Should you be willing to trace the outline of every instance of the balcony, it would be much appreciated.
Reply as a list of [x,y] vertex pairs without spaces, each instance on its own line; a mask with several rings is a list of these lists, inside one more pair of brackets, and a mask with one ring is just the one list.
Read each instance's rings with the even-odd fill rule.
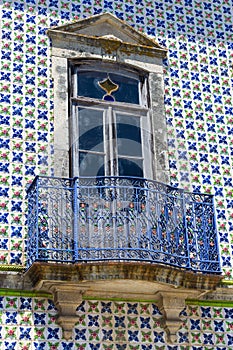
[[111,177],[66,179],[51,177],[36,177],[28,190],[28,215],[27,270],[24,276],[31,281],[33,289],[51,292],[58,311],[57,323],[62,326],[65,338],[69,339],[72,335],[72,328],[77,321],[76,312],[77,306],[84,298],[110,298],[142,300],[155,300],[162,314],[161,325],[165,329],[169,342],[176,340],[176,333],[182,322],[179,316],[185,305],[187,299],[198,298],[216,288],[222,279],[220,267],[217,236],[212,196],[198,193],[187,193],[179,189],[147,179]]
[[112,177],[67,179],[50,177],[36,177],[28,190],[28,232],[27,269],[35,262],[69,264],[81,262],[147,262],[153,264],[160,264],[207,274],[220,274],[220,269],[217,235],[216,231],[213,200],[211,195],[184,192],[183,190],[150,180],[131,178]]

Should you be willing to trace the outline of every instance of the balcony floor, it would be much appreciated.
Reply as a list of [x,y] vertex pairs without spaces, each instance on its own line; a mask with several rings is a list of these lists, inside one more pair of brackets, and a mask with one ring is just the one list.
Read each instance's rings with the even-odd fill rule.
[[204,274],[154,263],[134,262],[113,262],[93,262],[69,264],[60,263],[38,262],[34,262],[25,274],[25,278],[30,279],[33,285],[34,289],[47,292],[52,293],[55,305],[58,310],[57,322],[63,329],[63,336],[68,340],[72,335],[72,330],[77,321],[76,307],[81,304],[84,299],[104,299],[146,301],[156,303],[161,313],[161,317],[160,322],[166,333],[168,343],[173,343],[176,339],[176,334],[182,323],[180,316],[181,311],[185,308],[187,299],[199,299],[204,295],[214,290],[221,283],[222,276],[214,274]]
[[155,292],[162,289],[175,289],[173,288],[196,290],[214,290],[219,284],[223,278],[222,275],[197,273],[183,269],[176,268],[159,264],[154,264],[139,262],[100,262],[88,263],[66,264],[36,262],[27,270],[26,275],[32,282],[33,288],[40,289],[49,281],[56,281],[63,284],[67,283],[82,287],[85,287],[85,294],[90,296],[107,297],[120,297],[123,295],[132,298],[136,298],[151,299]]

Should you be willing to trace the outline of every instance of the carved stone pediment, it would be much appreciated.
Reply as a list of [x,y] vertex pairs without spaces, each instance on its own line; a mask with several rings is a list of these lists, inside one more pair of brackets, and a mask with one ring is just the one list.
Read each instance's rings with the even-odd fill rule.
[[161,57],[165,57],[167,50],[158,44],[155,40],[136,30],[128,24],[109,13],[105,13],[93,16],[64,25],[54,27],[48,30],[49,37],[53,40],[62,40],[71,42],[74,41],[91,46],[99,46],[110,52],[113,50],[120,50],[124,52],[135,52],[151,56]]

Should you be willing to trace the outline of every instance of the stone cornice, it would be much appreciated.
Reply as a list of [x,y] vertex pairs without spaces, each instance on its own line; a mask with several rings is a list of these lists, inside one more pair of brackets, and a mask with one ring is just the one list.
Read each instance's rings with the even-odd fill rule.
[[155,283],[165,285],[169,288],[176,288],[191,289],[203,291],[211,291],[216,289],[220,284],[223,277],[220,275],[196,273],[188,270],[175,268],[170,266],[166,266],[161,264],[152,264],[140,262],[107,262],[87,263],[67,264],[45,263],[35,262],[25,274],[31,281],[36,290],[41,281],[48,280],[57,280],[76,283],[90,282],[94,284],[98,284],[102,281],[115,281],[130,280],[135,282],[140,281],[147,282],[152,285]]
[[59,47],[60,45],[64,48],[69,48],[71,43],[78,43],[84,45],[90,46],[96,48],[102,48],[107,54],[111,54],[115,52],[120,52],[128,55],[133,54],[137,54],[137,55],[161,58],[165,58],[167,53],[167,49],[156,47],[138,44],[123,42],[119,40],[110,38],[100,37],[88,36],[81,34],[66,32],[60,30],[50,29],[47,32],[48,36],[53,40],[53,46]]

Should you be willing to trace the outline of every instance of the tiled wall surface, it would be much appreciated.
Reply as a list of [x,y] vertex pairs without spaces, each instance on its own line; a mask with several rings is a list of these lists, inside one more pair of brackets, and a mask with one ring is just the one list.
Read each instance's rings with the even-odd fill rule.
[[45,30],[50,27],[105,11],[109,11],[141,31],[156,38],[158,42],[169,49],[168,57],[164,62],[165,84],[165,98],[168,133],[169,155],[172,184],[193,191],[200,191],[215,194],[223,271],[226,278],[232,278],[233,206],[233,117],[232,94],[233,30],[233,2],[228,0],[165,0],[161,1],[133,0],[106,1],[102,0],[28,0],[9,1],[1,0],[1,27],[0,58],[0,192],[0,263],[5,264],[24,264],[25,213],[27,209],[25,198],[25,189],[36,174],[51,174],[53,131],[53,86],[50,67],[50,44]]
[[[225,278],[232,279],[233,243],[233,137],[232,77],[233,47],[233,4],[231,0],[121,0],[115,1],[93,0],[27,0],[9,1],[1,0],[0,83],[0,263],[22,265],[24,261],[26,212],[25,189],[37,173],[52,175],[53,111],[53,83],[51,78],[50,45],[46,32],[47,28],[108,10],[139,30],[152,36],[169,49],[168,56],[164,63],[165,85],[165,100],[168,132],[169,155],[172,184],[193,191],[199,191],[216,194],[217,219],[223,271]],[[0,348],[4,350],[24,350],[35,349],[39,350],[110,349],[167,349],[188,350],[233,349],[233,309],[221,307],[188,307],[183,316],[184,323],[178,334],[178,345],[166,345],[164,333],[158,323],[159,314],[155,306],[150,304],[118,302],[86,302],[78,308],[78,321],[71,341],[62,340],[61,330],[55,322],[56,311],[51,303],[44,299],[8,296],[0,298]]]
[[136,302],[85,301],[77,308],[77,323],[73,331],[72,339],[68,341],[62,338],[62,329],[55,323],[56,311],[51,301],[39,298],[9,297],[0,298],[0,317],[1,321],[0,332],[0,346],[2,350],[92,350],[96,349],[107,350],[135,350],[139,349],[146,350],[229,350],[233,347],[233,310],[229,308],[217,307],[188,306],[182,313],[183,324],[178,333],[177,344],[167,345],[164,332],[159,325],[160,314],[155,304]]

